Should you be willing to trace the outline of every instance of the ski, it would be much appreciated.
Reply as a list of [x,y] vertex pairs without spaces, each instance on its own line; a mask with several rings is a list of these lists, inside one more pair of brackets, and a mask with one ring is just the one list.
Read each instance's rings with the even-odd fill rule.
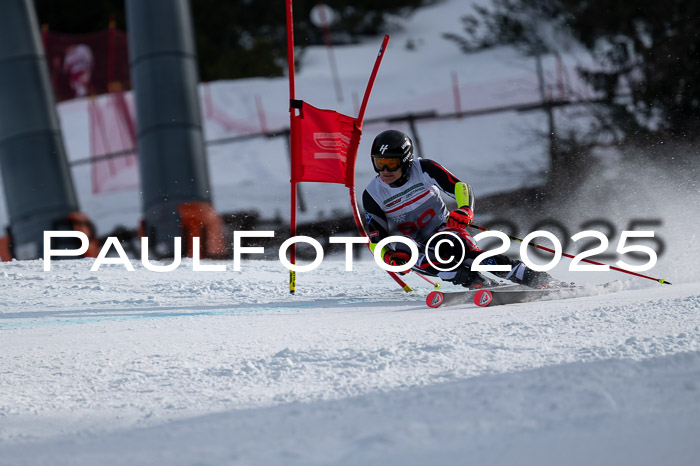
[[548,297],[559,299],[572,298],[582,296],[581,292],[582,288],[574,286],[570,287],[558,288],[532,289],[526,286],[514,284],[476,290],[449,292],[432,291],[426,298],[426,304],[432,308],[465,304],[474,304],[480,307],[521,303],[539,300]]
[[495,305],[514,304],[534,301],[542,299],[549,296],[556,296],[557,299],[571,298],[579,296],[577,287],[568,288],[534,289],[523,287],[519,289],[505,290],[480,290],[474,295],[473,302],[480,307],[485,307]]
[[433,309],[441,306],[449,306],[463,304],[470,304],[474,303],[475,296],[480,292],[488,290],[493,292],[501,290],[528,288],[515,284],[509,284],[505,285],[500,285],[484,289],[449,292],[433,291],[429,293],[426,299],[426,304]]

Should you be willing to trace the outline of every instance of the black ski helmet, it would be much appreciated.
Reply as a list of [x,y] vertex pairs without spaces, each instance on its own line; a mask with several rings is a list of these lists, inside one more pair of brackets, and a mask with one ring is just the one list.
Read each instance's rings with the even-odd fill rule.
[[404,177],[408,175],[412,166],[414,158],[413,147],[413,143],[409,136],[402,132],[397,130],[387,130],[378,134],[372,143],[371,152],[371,157],[382,157],[401,158],[401,163],[402,173]]

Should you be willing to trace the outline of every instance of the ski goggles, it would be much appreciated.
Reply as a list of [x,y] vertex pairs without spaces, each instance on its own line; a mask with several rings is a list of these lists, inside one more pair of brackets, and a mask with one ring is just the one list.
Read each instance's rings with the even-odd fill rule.
[[385,170],[392,172],[396,171],[401,168],[402,162],[400,158],[392,157],[378,157],[372,156],[373,167],[376,172],[379,172]]

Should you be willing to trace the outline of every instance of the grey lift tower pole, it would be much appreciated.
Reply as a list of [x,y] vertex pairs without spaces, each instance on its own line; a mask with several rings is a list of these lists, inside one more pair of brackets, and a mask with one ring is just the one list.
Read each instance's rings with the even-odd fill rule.
[[136,99],[144,229],[149,239],[149,250],[154,256],[167,257],[173,254],[173,237],[181,237],[185,240],[193,236],[203,237],[202,256],[215,256],[223,254],[223,223],[212,207],[197,88],[198,83],[197,62],[189,2],[185,0],[126,0],[131,74]]
[[[9,227],[12,255],[19,259],[33,259],[43,256],[43,230],[83,230],[94,237],[94,231],[84,215],[80,214],[62,139],[47,67],[33,4],[31,0],[3,0],[0,15],[0,167],[10,221]],[[66,247],[77,247],[72,244],[65,244]]]

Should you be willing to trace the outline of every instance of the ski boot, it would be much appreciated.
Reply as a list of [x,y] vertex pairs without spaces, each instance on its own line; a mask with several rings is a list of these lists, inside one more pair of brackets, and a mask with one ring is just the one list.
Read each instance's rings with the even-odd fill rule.
[[512,269],[510,273],[506,277],[509,281],[527,286],[531,288],[540,289],[551,289],[566,288],[574,286],[574,284],[562,281],[556,279],[546,272],[537,271],[527,268],[522,262],[518,262]]
[[471,289],[480,289],[486,287],[493,286],[494,283],[490,280],[475,272],[467,268],[462,268],[457,271],[455,276],[450,281],[455,284]]

